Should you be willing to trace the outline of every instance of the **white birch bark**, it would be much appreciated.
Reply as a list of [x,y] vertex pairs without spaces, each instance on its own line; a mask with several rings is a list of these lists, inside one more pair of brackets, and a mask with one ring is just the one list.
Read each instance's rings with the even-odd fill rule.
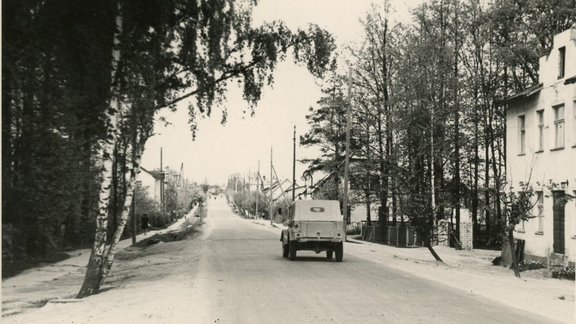
[[108,210],[110,198],[110,192],[114,159],[113,151],[116,144],[117,138],[119,119],[122,112],[122,106],[120,100],[119,88],[117,83],[118,75],[118,67],[121,56],[120,44],[123,27],[122,7],[120,1],[117,2],[117,11],[115,19],[115,28],[113,40],[111,71],[111,97],[108,111],[106,113],[107,120],[108,136],[100,142],[98,154],[101,158],[101,180],[99,193],[98,212],[96,219],[96,229],[95,238],[84,281],[80,290],[76,297],[80,298],[88,296],[97,292],[100,286],[102,279],[102,268],[104,261],[104,257],[107,251],[106,247],[108,220]]
[[[131,170],[125,174],[126,182],[127,186],[126,191],[126,195],[121,216],[120,221],[116,230],[111,244],[106,255],[102,268],[102,275],[100,281],[100,286],[107,276],[112,266],[116,252],[117,252],[119,242],[129,217],[134,193],[135,184],[137,176],[140,171],[140,165],[141,157],[143,153],[143,149],[139,149],[136,154],[136,158],[132,165]],[[136,148],[132,147],[132,151]],[[139,147],[144,147],[144,144]]]

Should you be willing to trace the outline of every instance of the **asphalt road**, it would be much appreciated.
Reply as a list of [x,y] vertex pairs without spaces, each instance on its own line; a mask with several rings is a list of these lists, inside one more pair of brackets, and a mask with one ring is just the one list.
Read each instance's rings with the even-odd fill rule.
[[195,318],[199,323],[468,323],[550,323],[547,319],[506,307],[488,299],[473,295],[413,276],[372,261],[346,254],[346,243],[344,249],[344,261],[340,263],[327,260],[324,253],[316,254],[311,251],[299,251],[296,261],[290,261],[282,257],[279,235],[260,226],[240,219],[232,213],[224,200],[209,200],[206,232],[201,239],[199,258],[193,286]]

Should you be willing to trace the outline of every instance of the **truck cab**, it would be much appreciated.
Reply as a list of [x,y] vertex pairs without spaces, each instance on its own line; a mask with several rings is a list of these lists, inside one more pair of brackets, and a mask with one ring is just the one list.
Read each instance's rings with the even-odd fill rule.
[[343,258],[343,242],[346,240],[343,219],[341,214],[339,201],[335,200],[300,200],[292,203],[288,210],[289,216],[288,228],[282,231],[280,240],[282,244],[283,257],[288,258],[292,261],[296,259],[297,250],[309,250],[318,253],[325,251],[327,259],[331,259],[335,253],[336,262],[341,262]]

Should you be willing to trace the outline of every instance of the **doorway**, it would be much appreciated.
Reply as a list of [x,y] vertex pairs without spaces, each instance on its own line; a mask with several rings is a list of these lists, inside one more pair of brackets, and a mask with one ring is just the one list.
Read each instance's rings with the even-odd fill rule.
[[566,199],[564,191],[554,191],[553,194],[553,249],[554,253],[563,254],[565,253],[565,209]]

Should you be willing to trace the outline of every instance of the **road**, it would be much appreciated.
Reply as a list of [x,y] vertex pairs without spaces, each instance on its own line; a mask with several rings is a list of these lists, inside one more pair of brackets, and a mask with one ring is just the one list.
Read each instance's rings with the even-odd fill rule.
[[411,323],[550,323],[548,319],[500,305],[490,300],[409,275],[381,264],[347,254],[344,246],[344,261],[340,263],[327,260],[324,253],[316,254],[310,251],[299,251],[296,261],[289,261],[281,257],[281,246],[278,235],[258,225],[240,219],[233,214],[223,199],[209,201],[206,234],[201,238],[200,251],[193,286],[195,318],[201,323]]

